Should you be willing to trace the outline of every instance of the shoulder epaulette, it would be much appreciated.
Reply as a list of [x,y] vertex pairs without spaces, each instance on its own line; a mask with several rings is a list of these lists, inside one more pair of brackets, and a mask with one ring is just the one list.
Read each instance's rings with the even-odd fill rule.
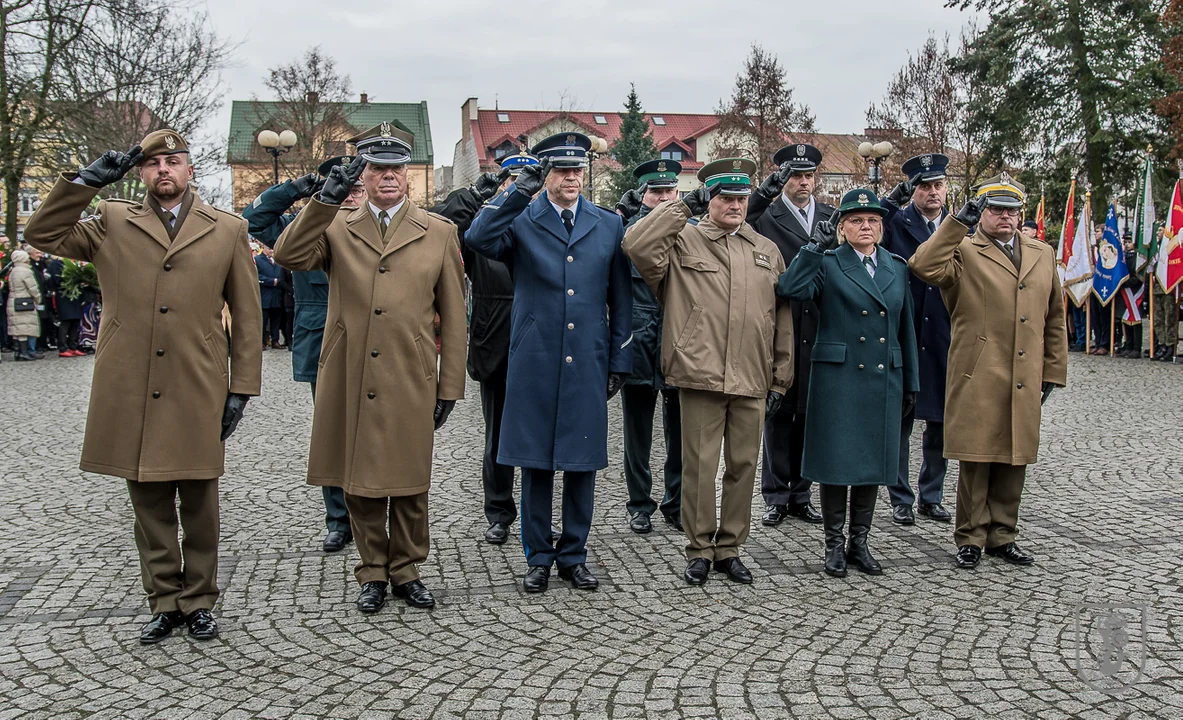
[[138,205],[141,203],[129,199],[121,198],[104,198],[100,200],[109,203],[117,203],[131,205]]
[[431,217],[443,221],[451,225],[456,225],[453,221],[446,217],[437,213],[430,211],[424,211]]

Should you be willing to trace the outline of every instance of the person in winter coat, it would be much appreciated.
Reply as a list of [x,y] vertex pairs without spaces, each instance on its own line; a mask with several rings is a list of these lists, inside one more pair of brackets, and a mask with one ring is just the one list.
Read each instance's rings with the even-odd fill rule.
[[14,360],[23,361],[42,359],[43,355],[36,351],[36,340],[41,334],[41,323],[38,310],[43,306],[43,298],[32,269],[30,256],[25,250],[16,250],[11,254],[12,267],[8,277],[9,291],[7,307],[8,332],[13,337],[15,353]]

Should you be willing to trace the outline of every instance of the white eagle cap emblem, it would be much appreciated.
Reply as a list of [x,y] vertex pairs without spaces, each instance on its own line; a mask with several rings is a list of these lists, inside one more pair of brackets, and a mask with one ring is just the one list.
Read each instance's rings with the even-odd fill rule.
[[164,141],[166,146],[168,150],[173,150],[177,147],[177,143],[175,139],[172,135],[166,134]]
[[663,161],[658,163],[657,170],[660,172],[665,172],[667,168],[666,163]]
[[868,205],[870,202],[868,196],[864,193],[860,193],[857,200],[860,205]]
[[806,151],[804,143],[797,145],[797,154],[800,158],[804,156]]
[[1002,184],[1011,185],[1011,178],[1007,172],[1003,171],[1000,176],[1000,181]]
[[574,135],[568,135],[566,139],[566,144],[571,145],[575,144],[576,139]]
[[931,167],[933,160],[931,154],[927,154],[920,157],[920,162],[923,167]]
[[741,169],[742,161],[738,159],[737,159],[733,161],[733,169],[737,171]]
[[391,136],[391,125],[385,121],[380,124],[380,133],[382,137],[387,138]]

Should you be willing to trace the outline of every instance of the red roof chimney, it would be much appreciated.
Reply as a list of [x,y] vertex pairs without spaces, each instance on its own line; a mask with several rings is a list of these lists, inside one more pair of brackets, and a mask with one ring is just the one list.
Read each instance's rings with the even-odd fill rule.
[[368,103],[368,94],[366,93],[361,93],[360,96],[360,103],[364,105]]

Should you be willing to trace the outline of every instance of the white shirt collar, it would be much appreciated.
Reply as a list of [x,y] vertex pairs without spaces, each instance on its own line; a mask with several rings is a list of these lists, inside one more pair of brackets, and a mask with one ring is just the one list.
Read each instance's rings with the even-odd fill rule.
[[[386,210],[387,216],[389,218],[393,218],[395,214],[397,214],[407,199],[402,200],[398,204]],[[367,200],[367,203],[372,214],[377,220],[382,210],[371,202]]]
[[[782,193],[782,200],[789,209],[794,218],[801,224],[807,234],[811,232],[814,219],[815,209],[815,199],[811,195],[809,202],[805,208],[799,208],[789,199],[788,195]],[[801,210],[806,212],[806,217],[802,217]]]
[[170,208],[162,208],[164,212],[171,213],[175,219],[179,217],[179,214],[183,201],[177,203],[174,207]]
[[579,207],[581,200],[581,196],[577,201],[573,208],[563,208],[548,197],[549,202],[561,219],[563,210],[571,210],[574,216],[578,214]]

